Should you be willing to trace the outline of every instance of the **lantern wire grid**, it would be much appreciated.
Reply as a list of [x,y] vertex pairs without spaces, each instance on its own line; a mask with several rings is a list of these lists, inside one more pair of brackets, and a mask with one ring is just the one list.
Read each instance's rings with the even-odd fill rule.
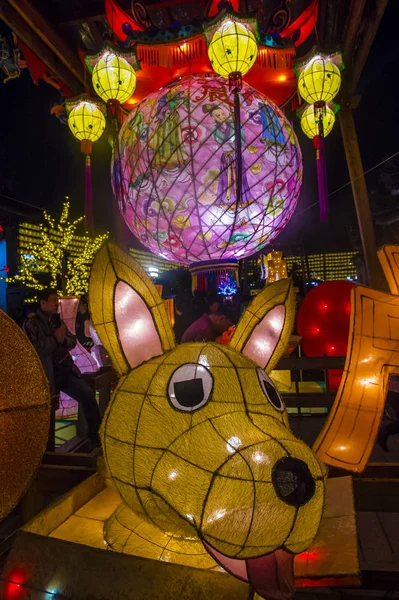
[[311,62],[301,73],[299,77],[298,87],[300,88],[300,93],[304,100],[309,104],[313,104],[321,102],[328,103],[334,99],[340,89],[341,81],[341,76],[338,67],[330,60],[323,57],[315,57]]
[[[144,243],[153,243],[154,239],[144,226],[151,209],[151,201],[147,203],[144,221],[138,213],[136,198],[132,199],[129,188],[133,187],[132,176],[122,176],[131,167],[131,173],[138,175],[142,161],[149,165],[146,173],[140,173],[141,179],[136,187],[137,197],[150,179],[153,193],[158,204],[157,219],[157,231],[161,216],[168,218],[168,242],[155,238],[158,245],[159,253],[167,258],[177,258],[171,240],[179,239],[182,229],[171,225],[177,213],[183,210],[180,200],[167,215],[165,208],[169,195],[178,181],[182,188],[181,169],[177,169],[175,178],[171,178],[171,168],[180,156],[184,156],[184,170],[190,169],[191,175],[185,187],[185,194],[196,179],[196,154],[201,148],[194,151],[191,139],[197,135],[198,126],[202,125],[209,114],[220,109],[224,116],[216,126],[219,130],[229,123],[234,123],[234,112],[233,101],[226,88],[228,83],[223,80],[222,91],[215,95],[216,101],[203,105],[203,118],[193,120],[190,96],[198,90],[188,90],[188,97],[178,98],[178,92],[171,98],[180,100],[174,110],[178,116],[176,124],[168,117],[169,133],[156,148],[156,128],[148,136],[148,124],[138,136],[134,129],[141,104],[136,108],[135,117],[125,123],[120,135],[125,134],[128,124],[140,142],[140,149],[134,143],[123,155],[121,167],[123,191],[133,212],[135,222],[141,224],[145,231]],[[298,196],[300,183],[297,170],[300,165],[300,152],[298,144],[292,144],[288,159],[280,165],[278,158],[287,153],[291,134],[287,126],[283,127],[273,104],[259,101],[257,110],[249,112],[243,120],[241,113],[241,132],[250,121],[261,122],[261,112],[265,109],[269,126],[268,138],[263,141],[261,131],[257,138],[242,144],[242,152],[249,150],[254,141],[264,144],[265,151],[273,151],[275,162],[274,167],[263,178],[271,177],[272,183],[266,193],[270,196],[267,206],[261,205],[257,214],[248,216],[248,206],[255,205],[262,195],[250,199],[247,207],[234,206],[235,221],[241,219],[252,226],[252,234],[243,236],[237,256],[241,256],[255,237],[262,239],[267,229],[273,229],[273,238],[283,229],[294,211],[293,199]],[[223,223],[224,217],[232,215],[232,207],[223,203],[222,191],[216,195],[212,205],[200,206],[198,201],[199,191],[194,184],[194,204],[184,218],[188,224],[193,213],[197,213],[199,228],[198,237],[204,242],[200,255],[191,250],[196,238],[185,248],[185,260],[180,254],[178,258],[189,263],[204,259],[203,252],[207,253],[208,259],[213,259],[205,242],[209,233],[213,230],[213,244],[222,242],[224,233],[216,234],[213,228],[219,224],[230,230],[229,237],[222,251],[218,253],[218,259],[222,259],[226,252],[232,253],[230,247],[234,233],[233,224],[226,227]],[[237,164],[234,150],[228,163],[202,186],[202,195],[212,188],[220,177]],[[160,121],[163,106],[153,100],[147,123]],[[280,204],[276,207],[274,198],[293,180],[298,179],[292,190],[280,199]],[[240,94],[241,101],[240,113],[248,97],[257,96],[256,91],[247,86]],[[205,224],[200,217],[205,208],[212,211],[214,217],[212,225]],[[250,187],[245,177],[240,196],[250,196],[252,188],[259,183],[255,180]],[[157,183],[166,170],[171,184],[160,191]],[[170,146],[174,148],[167,160],[158,166],[160,155]],[[250,163],[247,157],[243,176],[256,165],[258,159],[256,155]],[[203,168],[221,149],[216,143],[215,149],[199,168]],[[270,234],[266,233],[266,237],[254,251],[261,250],[270,240]],[[283,219],[279,218],[285,204],[290,204],[290,209]],[[288,179],[280,179],[280,174],[289,169],[293,170]],[[224,143],[234,143],[234,127]],[[264,216],[272,216],[272,221],[265,223]],[[177,144],[175,138],[179,133],[181,129],[181,138]],[[152,156],[149,149],[154,149]],[[184,117],[180,114],[185,110]],[[185,153],[188,147],[189,155]]]
[[136,83],[136,76],[134,70],[125,59],[108,51],[97,63],[94,68],[92,76],[93,80],[93,84],[97,94],[105,101],[116,100],[122,104],[128,100],[132,95],[135,89]]
[[[68,119],[69,126],[76,138],[82,141],[84,140],[88,140],[92,142],[97,141],[101,136],[105,128],[106,123],[104,115],[98,106],[90,104],[89,102],[82,102],[72,109]],[[94,106],[93,110],[90,106]]]
[[[233,72],[245,75],[255,62],[257,53],[257,44],[252,32],[248,30],[245,26],[235,22],[226,22],[220,29],[216,31],[209,46],[208,53],[210,56],[213,69],[220,75],[228,79]],[[233,47],[237,45],[237,52],[233,52],[229,44],[231,40]]]
[[[145,500],[140,494],[149,492],[162,500],[172,512],[176,514],[194,528],[201,538],[201,531],[208,502],[204,501],[199,522],[180,512],[168,502],[167,498],[154,487],[153,479],[158,465],[164,456],[169,453],[175,455],[171,447],[176,441],[176,437],[164,447],[155,450],[153,446],[140,444],[140,449],[146,449],[154,452],[162,450],[153,466],[148,487],[141,485],[136,481],[135,455],[137,436],[140,425],[140,416],[143,411],[144,404],[148,402],[152,405],[151,398],[166,400],[168,382],[165,382],[165,394],[149,393],[150,386],[163,366],[167,365],[179,367],[183,363],[178,359],[173,357],[173,350],[168,352],[162,357],[156,357],[156,363],[151,359],[144,364],[155,364],[155,371],[151,369],[151,375],[144,391],[139,393],[128,388],[126,378],[118,391],[127,394],[132,394],[132,402],[141,402],[141,407],[136,411],[139,416],[131,437],[132,441],[127,441],[107,432],[109,422],[113,417],[113,411],[107,412],[103,426],[103,435],[105,440],[104,451],[104,457],[111,475],[117,486],[122,488],[121,493],[125,497],[123,487],[127,486],[133,489],[141,506],[144,516],[158,529],[162,529],[148,511]],[[235,380],[241,383],[241,396],[232,403],[231,399],[220,398],[216,400],[211,394],[206,406],[210,403],[223,404],[232,404],[232,408],[207,419],[213,429],[227,447],[232,445],[219,431],[215,424],[219,418],[237,413],[237,404],[243,404],[246,408],[245,414],[251,423],[253,413],[260,412],[266,416],[278,421],[280,426],[284,425],[282,415],[274,417],[268,411],[262,412],[257,404],[253,411],[247,405],[240,373],[255,371],[253,366],[244,367],[235,365],[231,357],[237,352],[218,345],[217,350],[225,364],[218,363],[218,375],[222,378],[222,371],[226,371],[225,377],[234,376]],[[107,438],[117,441],[120,445],[131,447],[133,468],[132,469],[133,481],[127,481],[115,475],[115,459],[110,463],[106,442]],[[232,452],[228,450],[225,462],[221,463],[216,472],[182,457],[178,457],[185,463],[194,467],[209,476],[209,490],[216,478],[232,478],[221,473],[223,467],[231,458]],[[250,470],[251,478],[241,480],[253,485],[252,500],[252,516],[256,507],[256,481],[246,457],[242,452],[259,445],[259,441],[234,449],[234,453],[240,456]],[[283,440],[267,431],[267,443],[277,443],[289,458],[293,456],[292,451],[284,442],[290,440]],[[279,547],[284,547],[295,526],[301,506],[297,506],[292,517],[292,526]],[[244,540],[241,544],[235,544],[237,548],[236,557],[247,547],[246,543],[251,533],[253,524],[252,519]],[[256,558],[257,548],[266,554],[276,550],[275,546],[250,545]],[[193,425],[193,413],[187,415],[187,428],[184,433],[197,427],[204,426],[204,420]],[[197,357],[198,362],[201,355],[206,355],[207,348],[211,347],[215,352],[215,345],[207,343],[203,345],[195,344],[198,348]],[[315,496],[322,491],[324,478],[322,473],[318,476],[313,476],[315,483],[319,483]],[[291,480],[286,483],[292,492],[296,487],[297,480],[294,475]],[[212,535],[212,540],[223,543],[227,541]],[[272,484],[272,480],[262,480],[260,483]],[[132,531],[124,545],[128,544],[129,538],[136,532]],[[112,548],[112,542],[107,542]],[[110,425],[114,432],[115,427]],[[293,435],[293,441],[297,439]],[[245,556],[242,560],[249,558]]]

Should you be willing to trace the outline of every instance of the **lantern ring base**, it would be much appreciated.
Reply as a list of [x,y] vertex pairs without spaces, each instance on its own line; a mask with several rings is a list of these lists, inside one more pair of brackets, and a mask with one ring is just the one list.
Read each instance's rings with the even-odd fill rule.
[[193,291],[198,291],[203,292],[211,290],[211,289],[216,290],[226,276],[234,276],[237,287],[239,283],[238,278],[238,261],[234,259],[220,260],[213,260],[194,263],[188,267],[192,277],[192,287]]
[[229,89],[232,91],[240,91],[242,88],[242,76],[241,72],[233,72],[229,74]]

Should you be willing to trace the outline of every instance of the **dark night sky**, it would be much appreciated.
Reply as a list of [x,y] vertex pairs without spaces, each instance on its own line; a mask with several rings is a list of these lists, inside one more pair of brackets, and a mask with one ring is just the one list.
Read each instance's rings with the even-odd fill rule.
[[[84,181],[84,158],[79,149],[79,144],[49,111],[53,102],[58,102],[58,92],[42,81],[38,87],[32,83],[29,73],[25,70],[19,79],[0,86],[1,129],[0,134],[0,175],[3,183],[6,178],[10,189],[18,199],[55,211],[60,211],[64,196],[69,194],[72,204],[72,214],[78,216],[83,213]],[[399,149],[397,106],[397,90],[399,46],[397,39],[397,25],[399,18],[399,1],[390,0],[358,87],[362,99],[355,116],[364,169],[368,169]],[[298,122],[294,125],[302,148],[304,163],[304,182],[296,213],[278,240],[283,245],[302,242],[309,251],[329,251],[351,249],[347,228],[356,221],[350,185],[331,197],[331,213],[329,224],[320,224],[318,217],[318,207],[302,212],[317,200],[317,186],[313,143],[303,135]],[[94,145],[92,165],[95,220],[99,232],[109,229],[111,221],[111,193],[109,169],[111,151],[105,136]],[[338,121],[326,142],[329,190],[332,192],[349,181],[339,126]],[[366,177],[368,185],[373,186],[375,179],[375,172]]]

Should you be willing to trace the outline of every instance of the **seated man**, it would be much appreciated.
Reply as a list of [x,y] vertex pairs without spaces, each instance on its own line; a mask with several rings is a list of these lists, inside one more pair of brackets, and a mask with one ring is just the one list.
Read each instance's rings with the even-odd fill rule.
[[227,330],[233,324],[222,314],[216,312],[211,314],[204,313],[204,315],[195,321],[185,332],[182,337],[181,343],[189,342],[210,341],[215,341],[217,337]]
[[33,316],[28,317],[24,324],[23,328],[36,350],[41,360],[49,382],[51,395],[58,394],[61,390],[82,405],[88,428],[88,433],[93,447],[101,445],[98,432],[101,420],[99,409],[95,397],[95,393],[87,382],[82,378],[79,369],[75,366],[69,351],[76,346],[76,337],[70,333],[64,322],[60,320],[58,312],[59,301],[56,289],[45,289],[38,293],[39,308]]

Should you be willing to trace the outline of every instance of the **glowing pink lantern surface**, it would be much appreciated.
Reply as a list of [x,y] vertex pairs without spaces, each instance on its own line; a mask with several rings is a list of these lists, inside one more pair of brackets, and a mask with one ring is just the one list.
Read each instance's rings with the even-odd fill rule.
[[270,359],[278,343],[282,329],[284,325],[285,311],[285,307],[281,305],[272,309],[255,328],[251,337],[243,349],[243,354],[247,356],[264,368]]
[[119,281],[116,287],[115,298],[115,305],[116,319],[120,341],[122,345],[124,353],[131,367],[134,367],[151,358],[162,354],[162,349],[158,334],[150,313],[143,299],[129,285],[122,281]]
[[[75,364],[79,369],[81,373],[89,373],[96,372],[100,366],[94,356],[77,341],[76,347],[70,351]],[[76,336],[76,330],[75,326],[77,313],[79,304],[79,298],[74,297],[60,299],[59,311],[62,319],[65,323],[69,331]],[[55,415],[60,418],[69,417],[78,413],[78,402],[65,393],[61,391],[60,396],[60,406]]]
[[127,224],[139,240],[152,251],[170,260],[188,264],[206,260],[241,258],[261,249],[279,234],[293,214],[301,188],[302,166],[300,147],[289,122],[280,109],[266,97],[244,83],[240,95],[242,178],[240,195],[238,191],[233,97],[226,80],[217,76],[190,75],[151,94],[133,109],[120,131],[120,166],[112,164],[119,178],[119,204]]

